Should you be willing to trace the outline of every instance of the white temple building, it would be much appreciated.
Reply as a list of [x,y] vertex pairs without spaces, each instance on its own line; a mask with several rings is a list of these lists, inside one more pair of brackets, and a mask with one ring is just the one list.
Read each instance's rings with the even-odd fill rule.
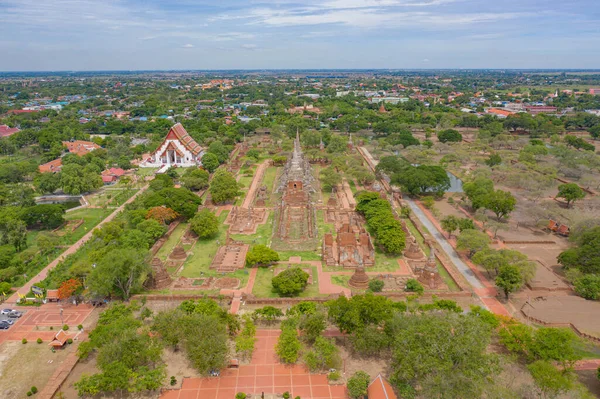
[[205,149],[200,146],[187,132],[181,124],[177,122],[169,131],[165,139],[153,153],[141,163],[140,167],[158,167],[165,170],[173,166],[184,167],[200,166],[202,157],[205,153]]

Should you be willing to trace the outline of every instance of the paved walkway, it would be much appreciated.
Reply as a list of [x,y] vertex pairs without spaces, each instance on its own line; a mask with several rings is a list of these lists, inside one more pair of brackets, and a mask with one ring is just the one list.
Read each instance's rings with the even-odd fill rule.
[[16,303],[19,298],[19,294],[26,295],[31,289],[33,285],[45,279],[50,271],[54,268],[69,255],[73,254],[91,238],[94,230],[111,221],[124,209],[126,205],[132,202],[149,187],[147,185],[142,188],[124,203],[102,221],[93,229],[91,230],[75,243],[66,250],[57,258],[50,263],[28,282],[10,297],[6,300],[5,305],[12,305]]
[[306,399],[347,399],[346,388],[342,385],[332,386],[328,384],[327,376],[323,374],[311,374],[301,365],[286,366],[280,363],[275,353],[275,346],[280,333],[280,330],[257,330],[257,340],[252,358],[251,364],[241,366],[237,369],[226,369],[222,371],[220,377],[188,378],[183,380],[182,389],[172,390],[164,390],[159,399],[233,399],[238,392],[250,394],[265,394],[265,398],[280,398],[285,391],[290,392],[292,398],[299,396]]
[[243,208],[247,209],[251,206],[254,199],[258,190],[263,179],[264,174],[270,163],[269,158],[260,164],[257,169],[247,193],[246,194],[242,207]]

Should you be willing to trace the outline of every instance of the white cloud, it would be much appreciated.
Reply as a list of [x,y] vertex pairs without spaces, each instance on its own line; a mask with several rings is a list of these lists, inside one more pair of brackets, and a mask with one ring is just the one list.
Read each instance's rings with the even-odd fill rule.
[[192,48],[196,47],[192,44],[191,44],[187,43],[189,44],[185,44],[181,47],[186,48]]
[[255,44],[242,44],[240,47],[244,49],[250,50],[254,50],[257,49],[258,46]]

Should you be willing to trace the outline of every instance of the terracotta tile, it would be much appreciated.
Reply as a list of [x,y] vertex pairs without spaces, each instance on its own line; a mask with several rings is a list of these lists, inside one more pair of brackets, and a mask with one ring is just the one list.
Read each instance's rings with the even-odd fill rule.
[[198,399],[216,399],[218,390],[216,389],[201,389],[199,390]]
[[254,376],[256,372],[256,367],[253,365],[242,365],[244,366],[240,366],[238,375],[241,376]]
[[291,368],[292,375],[293,374],[306,374],[308,373],[308,369],[305,367],[301,365],[293,365]]
[[266,394],[274,393],[274,389],[273,385],[256,385],[254,389],[254,393],[259,395],[264,392],[266,396]]
[[306,386],[310,385],[310,378],[308,374],[305,374],[301,375],[292,375],[292,382],[293,386]]
[[347,397],[347,391],[345,386],[341,385],[332,385],[331,387],[330,385],[330,391],[333,399],[346,399]]
[[[285,391],[291,392],[291,388],[288,386],[275,386],[274,389],[274,393],[278,394],[280,397]],[[309,395],[308,397],[310,397]]]
[[219,389],[217,395],[216,399],[233,399],[237,393],[235,389]]
[[302,398],[312,398],[311,394],[311,390],[309,386],[303,386],[299,387],[295,386],[292,389],[292,397],[300,396]]
[[210,377],[212,378],[206,378],[202,380],[201,387],[203,389],[215,389],[219,387],[220,378]]
[[287,367],[289,366],[281,365],[275,365],[274,368],[274,374],[277,375],[290,375],[291,373],[291,368]]
[[310,377],[311,385],[315,386],[316,385],[328,385],[327,377],[323,375],[310,375]]
[[257,365],[256,368],[256,375],[259,376],[263,376],[268,375],[270,376],[274,374],[274,367],[271,365]]
[[312,386],[311,388],[312,394],[311,398],[325,398],[330,399],[331,395],[330,394],[329,386]]
[[255,377],[253,376],[240,376],[241,377],[238,377],[237,386],[238,390],[240,388],[253,388],[255,384]]
[[182,384],[182,389],[196,389],[200,388],[202,379],[198,378],[184,378]]
[[281,375],[275,375],[274,378],[274,385],[277,386],[291,386],[291,376]]
[[198,389],[193,389],[191,390],[181,390],[179,395],[179,399],[197,399],[198,397]]
[[229,376],[227,377],[221,377],[220,379],[219,388],[235,388],[237,384],[237,381],[238,377],[236,376]]
[[237,377],[239,373],[239,369],[224,369],[221,373],[221,377],[235,376]]

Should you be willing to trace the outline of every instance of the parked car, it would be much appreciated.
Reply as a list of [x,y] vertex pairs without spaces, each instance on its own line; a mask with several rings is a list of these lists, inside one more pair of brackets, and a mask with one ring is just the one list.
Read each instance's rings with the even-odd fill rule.
[[2,321],[0,321],[0,330],[6,330],[10,328],[10,325],[9,324]]
[[9,319],[5,319],[7,320],[0,320],[0,322],[10,324],[8,325],[13,325],[14,323],[14,321]]
[[1,310],[0,311],[0,315],[7,315],[12,312],[16,310],[10,309],[3,309]]
[[22,316],[22,312],[16,310],[8,314],[8,317],[11,318],[20,318]]

